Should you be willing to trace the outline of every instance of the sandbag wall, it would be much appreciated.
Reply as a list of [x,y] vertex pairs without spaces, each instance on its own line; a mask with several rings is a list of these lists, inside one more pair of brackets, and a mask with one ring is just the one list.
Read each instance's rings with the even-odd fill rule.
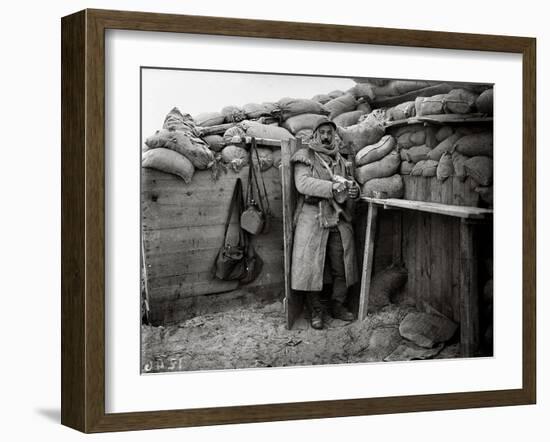
[[[358,179],[363,179],[363,192],[369,196],[390,197],[457,205],[492,207],[492,172],[493,140],[491,119],[492,113],[492,89],[484,85],[464,90],[458,100],[451,100],[458,96],[456,85],[428,85],[419,91],[409,91],[402,94],[389,95],[395,83],[383,80],[380,84],[366,83],[375,91],[385,90],[388,95],[374,99],[372,105],[385,122],[385,134],[379,141],[363,148],[357,153]],[[414,211],[380,211],[378,219],[374,266],[374,275],[391,263],[402,264],[407,272],[407,280],[403,294],[408,302],[425,311],[435,310],[460,324],[460,277],[464,263],[460,259],[460,219]],[[481,329],[481,341],[488,346],[492,346],[492,223],[475,227],[476,258],[478,262],[478,287],[480,295]],[[477,117],[476,123],[437,123],[450,114]],[[375,156],[375,161],[366,162],[372,167],[360,165],[367,158]],[[394,251],[391,257],[388,252],[387,241]],[[402,181],[402,193],[398,188]],[[373,188],[366,189],[370,182]],[[380,246],[386,251],[380,253]]]
[[[492,207],[493,151],[492,113],[493,89],[486,85],[446,84],[431,84],[427,82],[376,80],[379,82],[359,83],[356,88],[369,88],[376,97],[371,101],[374,107],[384,104],[393,104],[389,107],[379,107],[360,119],[356,127],[339,130],[345,136],[352,132],[357,134],[360,127],[370,120],[370,143],[366,143],[366,137],[350,140],[354,146],[357,179],[362,186],[364,196],[378,196],[384,198],[400,198],[449,204]],[[374,122],[382,122],[384,130],[383,137]],[[391,96],[383,95],[393,93],[403,94]],[[437,91],[437,95],[428,95]],[[425,86],[419,89],[412,88]]]

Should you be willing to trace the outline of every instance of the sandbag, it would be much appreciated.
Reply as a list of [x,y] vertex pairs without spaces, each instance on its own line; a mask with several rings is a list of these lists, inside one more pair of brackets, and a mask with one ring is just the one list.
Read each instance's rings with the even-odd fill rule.
[[420,160],[411,171],[410,175],[415,176],[432,177],[436,175],[438,163],[437,161],[429,160]]
[[272,151],[273,164],[273,168],[274,167],[278,168],[280,166],[281,162],[281,151],[280,149],[276,149]]
[[357,111],[361,111],[365,114],[367,114],[371,113],[372,109],[369,103],[367,102],[362,102],[358,104],[356,108]]
[[375,86],[374,91],[376,97],[389,97],[401,95],[433,85],[438,83],[420,80],[391,80],[386,84],[382,86]]
[[493,187],[492,185],[490,186],[478,186],[474,189],[480,196],[483,201],[491,207],[493,206]]
[[465,114],[470,113],[473,109],[476,101],[477,95],[471,91],[464,89],[452,89],[447,95],[445,99],[445,113],[461,114]]
[[273,102],[263,102],[261,104],[269,114],[272,114],[272,112],[278,109],[278,104]]
[[245,136],[246,134],[244,129],[238,125],[229,128],[224,132],[223,139],[226,143],[236,143],[241,141],[241,138]]
[[454,171],[452,156],[450,152],[445,152],[441,157],[437,166],[436,175],[438,180],[442,182],[452,175]]
[[[272,167],[274,161],[273,159],[273,155],[272,150],[268,148],[258,147],[257,150],[260,163],[259,163],[261,172],[262,171],[264,171]],[[252,161],[257,162],[257,160],[254,153],[254,157]]]
[[383,193],[384,198],[402,198],[404,193],[403,179],[398,173],[389,177],[371,179],[361,186],[361,196],[374,197],[376,192],[379,193]]
[[399,173],[402,175],[410,175],[411,171],[412,171],[415,165],[416,164],[408,161],[402,161],[400,166]]
[[399,148],[407,149],[413,146],[421,145],[425,143],[426,135],[425,129],[423,128],[412,131],[403,133],[397,137],[396,141]]
[[453,168],[454,170],[454,176],[458,177],[462,182],[467,178],[467,174],[465,169],[464,164],[469,158],[456,151],[452,153]]
[[354,125],[358,123],[360,117],[366,113],[358,109],[353,111],[346,112],[336,116],[332,121],[338,126],[344,127],[348,127]]
[[158,170],[178,176],[183,179],[185,183],[189,183],[193,176],[195,170],[193,164],[184,156],[170,149],[162,148],[155,148],[145,152],[142,157],[142,167],[150,168]]
[[432,115],[443,114],[445,113],[445,101],[447,94],[440,94],[430,97],[417,97],[415,100],[415,108],[416,116]]
[[416,163],[423,160],[427,160],[430,149],[425,145],[418,146],[414,146],[406,150],[405,151],[405,156],[406,160],[411,162]]
[[283,120],[285,120],[293,116],[303,114],[311,114],[328,115],[329,111],[320,103],[312,100],[304,99],[298,99],[285,97],[277,102],[279,112]]
[[190,115],[186,113],[182,113],[176,106],[166,115],[163,125],[163,129],[174,130],[179,130],[190,131],[194,133],[194,129],[195,123]]
[[344,95],[345,93],[344,91],[338,90],[334,90],[330,92],[327,95],[333,99],[337,98]]
[[210,112],[206,113],[202,113],[194,117],[193,118],[196,124],[201,127],[208,127],[223,124],[225,120],[224,114],[223,116],[220,112]]
[[214,152],[218,152],[222,150],[225,145],[224,139],[221,135],[213,134],[214,135],[210,135],[203,137],[203,140],[207,143],[209,148]]
[[275,126],[246,121],[246,122],[241,123],[241,127],[243,127],[246,133],[246,135],[251,137],[267,139],[283,141],[284,140],[294,139],[293,135],[289,131],[282,127]]
[[189,136],[187,133],[179,130],[171,130],[163,129],[158,131],[144,142],[152,149],[159,148],[167,148],[175,151],[187,157],[193,164],[195,168],[201,169],[205,169],[211,166],[214,161],[214,156],[203,140]]
[[399,332],[404,338],[409,340],[422,347],[431,348],[438,344],[450,340],[458,329],[458,325],[443,315],[420,312],[409,312],[401,322],[399,326]]
[[356,178],[359,183],[363,184],[368,181],[375,178],[381,178],[390,176],[394,174],[398,171],[401,162],[398,152],[393,151],[380,160],[361,166],[356,169]]
[[364,98],[368,101],[374,100],[376,96],[374,91],[375,87],[371,84],[367,83],[358,83],[347,91],[347,93],[352,95],[356,98]]
[[404,134],[411,134],[420,131],[425,131],[425,127],[423,123],[416,123],[418,124],[405,125],[400,127],[394,128],[390,128],[389,130],[393,136],[397,139]]
[[235,106],[225,106],[221,111],[221,113],[224,117],[226,123],[234,123],[242,121],[246,119],[246,114],[242,108]]
[[410,141],[414,147],[415,146],[416,146],[424,144],[426,139],[426,132],[427,131],[423,130],[421,131],[417,131],[411,134],[410,137]]
[[366,146],[357,153],[355,158],[357,167],[371,163],[377,161],[381,159],[387,155],[395,148],[396,144],[395,139],[390,135],[384,135],[377,143],[370,145]]
[[415,116],[415,101],[409,101],[397,105],[386,110],[386,116],[389,121],[395,121],[409,118]]
[[436,140],[439,144],[441,142],[452,135],[454,131],[452,127],[450,126],[445,125],[438,129],[435,135]]
[[326,121],[326,116],[321,115],[317,114],[300,114],[286,119],[282,126],[291,133],[294,134],[303,129],[309,129],[313,130],[321,121]]
[[478,112],[489,115],[493,115],[493,89],[491,88],[481,93],[476,100],[475,104]]
[[493,156],[493,132],[483,132],[481,133],[473,134],[464,136],[455,142],[453,149],[467,156],[473,157],[474,156]]
[[245,114],[247,119],[257,119],[263,116],[270,116],[270,111],[263,104],[251,103],[246,103],[242,108]]
[[224,162],[229,164],[232,169],[237,172],[243,168],[248,162],[249,154],[247,150],[241,147],[233,145],[227,145],[221,152],[221,157]]
[[324,104],[332,100],[332,96],[331,98],[328,94],[317,94],[311,98],[311,100]]
[[493,161],[491,158],[484,156],[475,156],[465,161],[464,166],[466,173],[474,179],[479,185],[484,186],[488,186],[492,184],[493,178]]
[[375,118],[370,118],[371,113],[368,116],[357,124],[346,128],[342,127],[337,127],[337,132],[339,136],[345,144],[349,144],[352,148],[353,152],[356,153],[365,146],[373,144],[379,141],[384,134],[385,130],[382,122]]
[[324,105],[329,112],[329,118],[333,119],[339,115],[353,110],[357,107],[357,102],[354,96],[350,94],[346,94],[333,99]]
[[439,161],[442,156],[446,152],[452,152],[453,147],[455,142],[460,138],[460,134],[453,134],[441,142],[433,149],[427,154],[427,158],[432,160]]
[[375,273],[373,277],[369,294],[369,308],[379,309],[379,308],[389,304],[397,293],[407,282],[408,273],[406,269],[400,266],[392,265],[380,271]]
[[314,130],[308,129],[303,129],[299,131],[295,134],[296,139],[297,138],[299,138],[303,140],[308,140],[312,137],[313,131]]

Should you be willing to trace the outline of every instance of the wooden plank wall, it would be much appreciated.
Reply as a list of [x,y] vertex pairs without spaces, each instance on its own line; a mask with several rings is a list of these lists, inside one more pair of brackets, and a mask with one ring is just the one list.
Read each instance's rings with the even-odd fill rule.
[[[402,254],[403,262],[408,271],[407,294],[420,310],[425,310],[430,307],[460,323],[459,289],[460,285],[460,219],[441,215],[404,210],[402,214]],[[450,178],[442,183],[435,178],[404,176],[405,190],[405,199],[467,206],[479,206],[479,196],[472,188],[472,183],[469,177],[464,183],[457,178]],[[480,251],[479,261],[492,253],[492,226],[486,226],[483,231],[483,247]]]
[[[225,220],[236,180],[239,176],[246,186],[248,171],[247,166],[238,174],[232,171],[222,175],[216,182],[212,180],[210,171],[197,171],[189,184],[175,176],[150,169],[142,168],[141,202],[142,230],[148,277],[152,322],[172,322],[181,316],[177,310],[183,308],[196,296],[225,292],[236,289],[238,285],[232,281],[221,281],[213,279],[210,272],[216,254],[221,244]],[[284,282],[283,267],[283,240],[281,190],[279,169],[271,168],[264,173],[265,184],[270,197],[271,208],[275,216],[269,233],[257,236],[252,243],[264,261],[264,269],[258,279],[245,287],[252,289],[260,287],[282,287]],[[236,238],[237,232],[235,216],[229,229],[231,237]]]

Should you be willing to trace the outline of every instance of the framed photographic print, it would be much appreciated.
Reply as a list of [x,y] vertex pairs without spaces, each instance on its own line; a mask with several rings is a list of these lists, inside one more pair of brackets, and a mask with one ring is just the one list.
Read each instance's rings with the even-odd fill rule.
[[536,400],[535,303],[535,138],[535,40],[530,38],[97,10],[87,10],[62,18],[62,423],[85,432],[114,431],[528,404]]

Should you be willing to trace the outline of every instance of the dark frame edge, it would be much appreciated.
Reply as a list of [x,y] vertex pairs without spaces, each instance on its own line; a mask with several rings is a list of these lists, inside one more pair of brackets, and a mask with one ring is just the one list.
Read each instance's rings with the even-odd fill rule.
[[536,375],[537,371],[536,362],[536,199],[537,195],[536,188],[536,38],[528,38],[522,51],[523,85],[523,222],[524,229],[523,234],[523,388],[530,404],[536,404]]
[[62,105],[61,132],[61,233],[62,240],[61,255],[61,389],[61,423],[78,430],[84,431],[86,424],[85,406],[86,402],[85,371],[86,348],[85,343],[85,272],[84,219],[85,215],[84,170],[85,135],[86,131],[85,116],[85,80],[86,70],[84,44],[86,39],[85,30],[85,11],[81,11],[61,19],[61,101]]
[[[387,29],[286,22],[278,22],[102,10],[84,10],[62,19],[62,327],[62,423],[85,433],[322,418],[532,404],[536,402],[535,300],[536,284],[536,258],[534,251],[536,237],[535,114],[535,74],[536,42],[534,38]],[[345,400],[105,414],[105,330],[104,291],[105,199],[104,144],[105,136],[104,31],[109,28],[230,35],[327,41],[319,36],[319,29],[335,31],[332,41],[474,50],[478,44],[484,46],[480,50],[522,53],[523,57],[523,119],[524,189],[523,212],[524,221],[523,310],[523,385],[521,389]],[[205,31],[205,25],[219,24],[214,31]]]

